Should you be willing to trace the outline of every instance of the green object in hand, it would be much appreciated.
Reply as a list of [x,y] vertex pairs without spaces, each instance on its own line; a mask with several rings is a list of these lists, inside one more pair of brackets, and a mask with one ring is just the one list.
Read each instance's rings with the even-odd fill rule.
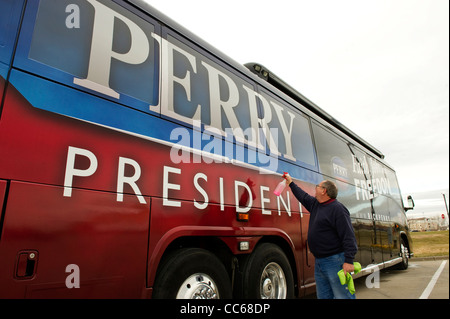
[[[355,293],[354,282],[353,284],[353,279],[350,273],[347,273],[345,277],[344,274],[344,273],[343,269],[337,273],[339,277],[341,284],[342,285],[343,285],[347,284],[349,291],[352,295]],[[361,264],[357,262],[355,262],[353,263],[354,267],[354,273],[356,274],[360,272],[361,270]]]

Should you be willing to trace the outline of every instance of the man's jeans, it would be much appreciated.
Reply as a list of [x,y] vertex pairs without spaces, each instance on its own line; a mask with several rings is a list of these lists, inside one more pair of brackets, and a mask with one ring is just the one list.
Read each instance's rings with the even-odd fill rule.
[[335,255],[323,258],[315,258],[315,271],[316,291],[318,299],[355,299],[356,297],[349,292],[347,285],[341,285],[340,280],[337,274],[342,268],[345,258],[344,253],[340,253]]

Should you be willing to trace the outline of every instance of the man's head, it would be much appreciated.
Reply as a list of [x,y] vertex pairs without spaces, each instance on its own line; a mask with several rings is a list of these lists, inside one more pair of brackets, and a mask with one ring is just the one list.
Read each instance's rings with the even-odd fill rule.
[[335,184],[335,183],[332,182],[328,180],[323,180],[320,184],[316,185],[316,199],[321,203],[325,202],[331,199],[336,199],[338,194],[338,190]]

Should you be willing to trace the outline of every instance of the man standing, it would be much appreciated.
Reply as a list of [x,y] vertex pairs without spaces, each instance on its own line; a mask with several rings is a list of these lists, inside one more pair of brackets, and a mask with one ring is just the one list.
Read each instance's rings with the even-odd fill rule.
[[336,185],[333,182],[326,180],[317,185],[315,189],[315,198],[309,195],[293,182],[290,176],[286,173],[285,177],[294,195],[310,213],[310,218],[308,234],[308,244],[311,251],[315,257],[315,271],[316,291],[318,299],[354,299],[356,295],[352,295],[348,290],[347,285],[341,285],[339,278],[337,274],[342,268],[345,274],[354,271],[353,261],[358,248],[348,209],[336,199],[338,192]]

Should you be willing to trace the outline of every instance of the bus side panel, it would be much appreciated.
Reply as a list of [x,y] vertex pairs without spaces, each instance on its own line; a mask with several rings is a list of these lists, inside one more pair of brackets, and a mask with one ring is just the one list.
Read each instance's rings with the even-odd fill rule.
[[[28,250],[36,251],[39,257],[35,279],[38,286],[58,282],[56,289],[64,288],[64,279],[69,275],[63,272],[68,264],[80,265],[81,280],[93,281],[108,278],[113,280],[120,272],[131,277],[122,281],[134,286],[122,290],[130,296],[136,296],[139,281],[145,287],[145,266],[147,262],[147,252],[150,203],[156,210],[152,210],[151,254],[159,237],[181,226],[193,227],[203,226],[204,233],[196,232],[200,236],[262,236],[283,236],[295,251],[293,257],[298,268],[302,263],[302,247],[299,228],[300,224],[299,207],[291,193],[289,197],[291,217],[284,206],[270,190],[277,186],[280,176],[260,175],[259,171],[224,163],[173,163],[170,158],[172,148],[162,143],[141,139],[93,124],[56,114],[32,106],[11,84],[7,89],[4,112],[0,128],[0,148],[10,155],[0,157],[0,176],[14,181],[21,180],[29,183],[14,182],[10,189],[0,250],[2,274],[6,289],[1,293],[14,292],[14,296],[23,296],[29,288],[25,287],[13,289],[15,283],[14,274],[16,264]],[[117,235],[101,247],[106,249],[97,256],[106,256],[107,260],[122,258],[135,268],[111,269],[102,277],[103,268],[94,263],[91,275],[84,277],[83,269],[91,269],[81,247],[89,247],[79,225],[91,230],[102,229],[103,216],[107,219],[117,220],[118,224],[113,224]],[[120,159],[127,159],[128,163],[123,173],[130,180],[136,173],[136,168],[140,167],[140,178],[135,182],[142,194],[142,198],[136,195],[136,190],[125,184],[124,192],[130,194],[119,201],[117,191]],[[59,86],[53,92],[62,99],[56,102],[71,104],[75,99],[70,98],[72,89],[42,80],[40,86]],[[64,187],[65,178],[72,168],[86,172],[92,164],[94,156],[98,164],[96,170],[84,176],[73,176],[72,187]],[[242,207],[251,207],[249,223],[236,222],[236,203]],[[68,165],[68,151],[71,146],[91,152],[91,159],[81,153],[77,155],[74,163]],[[12,83],[19,83],[18,79],[36,79],[15,69],[11,75]],[[51,261],[58,260],[61,250],[67,250],[74,258],[64,258],[54,266]],[[39,289],[39,294],[31,293],[32,297],[52,296],[51,289]],[[153,198],[151,203],[148,196],[163,197],[165,188],[168,194],[167,204],[162,199]],[[158,217],[166,221],[163,233],[157,226]],[[102,104],[102,100],[89,96],[81,100]],[[213,232],[215,226],[230,229],[229,233]],[[120,221],[132,218],[137,213],[141,218],[134,223]],[[92,235],[92,242],[99,242],[100,230]],[[119,106],[109,103],[110,110],[119,111]],[[57,230],[48,226],[55,223],[63,223]],[[203,209],[194,206],[202,206],[207,198],[209,203]],[[58,275],[52,275],[51,268],[58,269]],[[288,190],[282,196],[287,204]],[[61,241],[57,236],[70,237]],[[129,247],[133,247],[134,252],[128,252]],[[97,202],[102,205],[93,209]],[[23,236],[13,235],[19,231]],[[260,208],[264,202],[264,213]],[[24,242],[23,238],[29,238],[29,242]],[[77,92],[77,98],[84,94]],[[145,115],[150,121],[153,117]],[[149,270],[154,271],[155,264]]]
[[[139,298],[146,294],[146,267],[148,247],[148,234],[151,198],[145,197],[143,204],[133,195],[123,195],[122,201],[117,200],[116,187],[119,156],[117,148],[131,145],[129,137],[121,143],[117,133],[112,133],[105,129],[34,108],[9,84],[5,95],[3,112],[0,124],[0,149],[5,156],[0,156],[0,178],[11,179],[6,206],[2,214],[2,235],[0,243],[0,298],[108,298]],[[95,152],[99,162],[99,167],[95,176],[111,187],[100,187],[96,189],[113,189],[113,192],[92,191],[97,188],[88,182],[79,189],[72,189],[71,196],[64,196],[64,180],[68,149],[72,145],[86,148]],[[80,288],[68,288],[66,280],[77,282],[76,273],[70,265],[78,266]],[[78,156],[74,164],[75,168],[82,170],[90,165],[83,156]],[[132,177],[127,167],[125,174]]]
[[116,203],[116,194],[84,190],[79,190],[73,198],[61,197],[62,188],[59,187],[12,181],[10,187],[0,248],[0,298],[141,298],[145,290],[145,279],[150,198],[147,205],[141,205],[125,194],[124,203]]
[[[118,182],[117,176],[120,157],[134,161],[133,165],[141,168],[140,177],[135,183],[143,195],[163,197],[163,177],[168,177],[169,183],[178,184],[183,181],[181,191],[174,190],[166,183],[169,195],[179,200],[202,200],[201,187],[194,184],[194,178],[202,183],[203,177],[194,175],[200,172],[208,176],[208,187],[203,186],[211,202],[234,206],[240,201],[234,191],[242,192],[246,189],[241,183],[250,184],[254,198],[251,206],[277,211],[279,206],[284,210],[283,204],[278,202],[276,197],[271,191],[279,182],[279,176],[267,174],[260,174],[256,167],[248,169],[240,166],[213,161],[207,165],[187,152],[178,152],[172,161],[174,150],[163,138],[159,140],[142,136],[138,138],[131,134],[124,134],[112,129],[42,110],[39,105],[64,105],[69,108],[90,110],[103,117],[111,116],[112,120],[142,127],[157,131],[157,136],[168,137],[177,125],[150,115],[144,114],[111,102],[14,70],[11,74],[11,83],[20,87],[20,91],[30,85],[37,89],[32,92],[25,90],[26,99],[10,84],[6,98],[2,123],[0,123],[0,147],[11,156],[0,158],[0,178],[56,185],[64,185],[66,174],[72,167],[67,170],[68,148],[72,147],[91,152],[98,163],[96,171],[84,176],[77,174],[70,179],[73,187],[113,192],[117,192]],[[88,157],[81,154],[75,157],[81,161],[75,165],[77,170],[88,170],[90,161]],[[300,211],[292,193],[290,198],[292,210]],[[221,189],[220,178],[224,179],[225,186]],[[183,178],[181,181],[177,170],[181,170]],[[136,193],[129,186],[125,191]],[[134,176],[133,171],[125,176]]]

